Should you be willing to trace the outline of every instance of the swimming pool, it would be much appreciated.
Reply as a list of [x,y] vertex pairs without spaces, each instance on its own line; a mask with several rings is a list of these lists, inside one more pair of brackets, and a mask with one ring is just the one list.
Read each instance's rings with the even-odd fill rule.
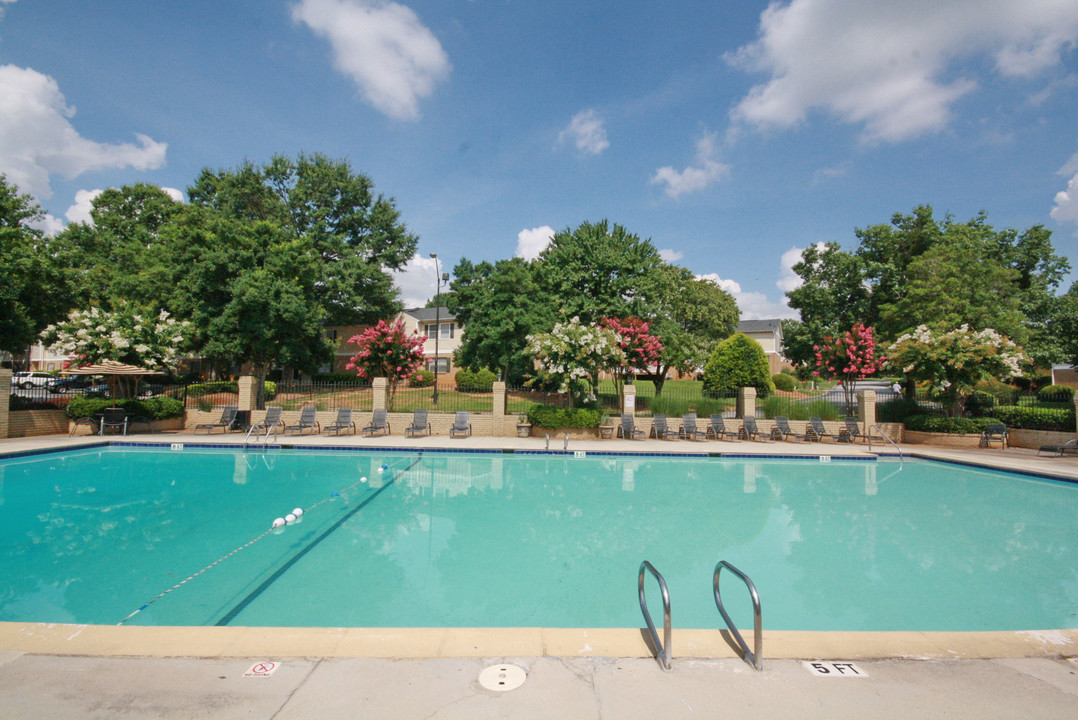
[[[0,620],[116,624],[137,610],[127,624],[404,627],[640,627],[635,576],[641,560],[648,559],[664,574],[670,588],[675,627],[714,628],[720,623],[711,595],[711,570],[723,558],[751,575],[762,597],[766,628],[797,630],[1004,630],[1078,627],[1077,488],[1065,483],[932,462],[846,462],[436,453],[292,451],[245,454],[232,449],[167,450],[113,447],[0,460],[0,544],[6,561],[0,581]],[[727,602],[738,625],[751,627],[751,613],[733,585]],[[272,521],[298,507],[308,510],[298,523],[267,534]]]

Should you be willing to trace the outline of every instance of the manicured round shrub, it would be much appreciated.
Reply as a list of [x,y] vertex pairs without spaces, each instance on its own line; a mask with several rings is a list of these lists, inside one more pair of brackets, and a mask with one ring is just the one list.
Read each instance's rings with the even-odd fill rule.
[[464,368],[457,371],[455,379],[458,391],[467,392],[492,392],[493,384],[497,379],[497,374],[488,369],[471,370]]
[[1040,389],[1037,393],[1038,400],[1042,402],[1057,402],[1062,403],[1072,401],[1075,392],[1074,388],[1063,385],[1049,385]]
[[774,389],[765,351],[759,343],[742,333],[737,333],[718,344],[705,365],[703,381],[703,390],[708,391],[722,391],[731,392],[743,387],[756,387],[758,399],[767,397]]
[[975,417],[982,416],[991,412],[998,402],[996,397],[990,393],[982,391],[973,391],[966,400],[965,407],[968,414]]
[[795,390],[796,384],[795,378],[793,376],[783,373],[772,375],[772,381],[776,390],[791,392]]
[[576,408],[572,409],[546,405],[533,405],[529,410],[527,415],[529,423],[536,427],[552,429],[567,428],[593,428],[598,427],[602,416],[599,411],[583,408]]
[[434,385],[434,372],[424,369],[418,369],[409,382],[410,387],[417,388],[430,387]]

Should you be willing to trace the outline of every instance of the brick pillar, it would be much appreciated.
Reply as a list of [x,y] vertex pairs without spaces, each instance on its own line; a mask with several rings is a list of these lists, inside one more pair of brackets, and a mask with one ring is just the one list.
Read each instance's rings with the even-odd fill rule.
[[858,402],[858,421],[862,427],[862,433],[867,437],[871,427],[877,423],[876,418],[876,392],[872,390],[865,390],[857,392]]
[[372,379],[373,401],[372,410],[387,409],[387,394],[388,382],[386,377],[377,377]]
[[502,436],[504,432],[505,420],[506,398],[506,383],[503,381],[497,381],[493,383],[493,406],[492,435],[496,437]]
[[[9,402],[8,395],[6,394],[0,401],[0,438],[7,438],[9,431]],[[0,388],[10,390],[10,382],[13,371],[9,368],[0,368]]]
[[750,417],[755,418],[756,412],[756,402],[757,392],[755,387],[743,387],[739,389],[737,401],[737,417],[742,418]]
[[238,411],[251,411],[255,409],[256,399],[256,387],[257,379],[252,376],[246,375],[240,377],[238,381]]
[[636,404],[636,386],[627,384],[623,386],[622,405],[621,411],[623,415],[635,416]]

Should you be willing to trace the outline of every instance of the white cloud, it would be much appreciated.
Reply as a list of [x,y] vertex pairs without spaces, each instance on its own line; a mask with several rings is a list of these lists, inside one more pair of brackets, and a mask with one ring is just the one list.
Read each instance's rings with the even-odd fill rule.
[[[804,248],[792,247],[783,254],[780,259],[780,274],[779,278],[776,282],[776,287],[780,289],[784,294],[799,287],[803,284],[803,279],[793,271],[793,266],[801,261]],[[816,244],[816,249],[821,252],[826,249],[826,243],[820,242]]]
[[89,225],[93,224],[91,213],[93,200],[97,198],[104,190],[102,189],[96,189],[92,190],[80,190],[75,193],[75,204],[68,208],[64,215],[70,223],[84,223]]
[[59,234],[65,227],[63,221],[48,213],[43,213],[40,217],[28,223],[29,226],[40,230],[47,236],[53,237]]
[[57,173],[69,179],[88,171],[110,168],[132,167],[139,170],[154,169],[164,164],[167,146],[141,134],[136,134],[137,144],[102,144],[81,137],[70,121],[76,110],[68,106],[54,79],[31,69],[5,65],[0,67],[0,170],[23,192],[42,198],[51,197],[50,174]]
[[730,63],[748,70],[769,74],[770,80],[754,87],[732,112],[735,121],[759,128],[786,128],[801,122],[813,108],[832,113],[845,122],[863,125],[866,140],[898,141],[944,128],[950,120],[952,104],[978,86],[968,75],[974,72],[958,66],[956,61],[986,54],[994,59],[996,71],[1004,76],[1028,77],[1060,63],[1062,50],[1078,42],[1078,3],[1056,0],[1024,0],[1020,2],[985,2],[981,0],[909,0],[899,3],[889,0],[792,0],[786,3],[774,2],[761,14],[759,39],[728,56]]
[[658,253],[661,259],[668,264],[672,264],[683,258],[684,254],[683,252],[671,249],[660,249]]
[[[399,271],[393,272],[394,285],[400,290],[402,302],[406,308],[421,307],[425,306],[428,300],[435,297],[437,291],[436,282],[440,272],[449,272],[440,258],[437,264],[435,259],[415,253],[412,259]],[[442,290],[446,290],[447,286],[443,283]]]
[[303,0],[291,7],[294,21],[305,23],[316,35],[326,38],[332,47],[335,67],[353,80],[369,103],[390,118],[401,120],[415,120],[419,116],[418,100],[432,94],[436,84],[448,77],[451,67],[446,53],[433,33],[423,25],[413,10],[397,3],[377,0]]
[[732,295],[740,311],[742,320],[783,318],[794,318],[798,316],[796,311],[786,305],[785,298],[779,302],[771,301],[764,293],[743,291],[739,283],[733,280],[720,278],[715,272],[697,276],[698,279],[711,281]]
[[598,155],[611,145],[608,140],[604,122],[594,109],[588,109],[577,113],[572,119],[568,127],[559,134],[559,143],[571,142],[577,149],[586,154]]
[[666,183],[665,193],[672,198],[676,198],[685,193],[697,192],[728,175],[731,167],[714,159],[717,153],[716,144],[716,137],[714,133],[705,133],[696,145],[695,165],[686,168],[682,171],[675,170],[671,165],[658,169],[651,180],[652,184]]
[[550,243],[555,233],[549,225],[535,228],[522,230],[518,234],[516,256],[529,261],[536,259],[539,255]]
[[1055,205],[1050,212],[1051,217],[1060,222],[1071,222],[1078,223],[1078,154],[1076,152],[1060,170],[1059,174],[1064,176],[1071,175],[1065,190],[1058,192],[1054,199]]

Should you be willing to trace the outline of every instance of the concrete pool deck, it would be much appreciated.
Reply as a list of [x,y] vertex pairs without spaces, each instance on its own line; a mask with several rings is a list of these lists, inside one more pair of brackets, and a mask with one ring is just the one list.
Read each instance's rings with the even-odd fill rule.
[[[765,611],[764,671],[756,672],[738,657],[720,630],[673,630],[673,670],[664,673],[653,658],[640,630],[302,628],[162,628],[0,623],[0,717],[436,717],[440,718],[525,717],[593,718],[696,717],[1078,717],[1078,633],[1078,629],[1020,633],[829,633],[767,631]],[[823,443],[569,440],[570,451],[867,456],[866,446]],[[1040,458],[1031,450],[967,450],[910,445],[903,452],[926,457],[1050,475],[1078,481],[1078,458]],[[282,444],[372,447],[543,450],[546,438],[379,438],[288,436]],[[505,661],[525,668],[529,677],[521,688],[503,693],[485,690],[476,680],[482,668]],[[0,454],[93,444],[101,438],[54,436],[0,441]],[[128,442],[242,444],[242,436],[167,434],[129,436]],[[864,675],[813,677],[801,660],[853,661]],[[244,673],[259,660],[281,663],[272,677],[246,678]],[[873,451],[894,453],[894,447],[874,445]],[[551,450],[561,450],[563,442],[551,438]]]

